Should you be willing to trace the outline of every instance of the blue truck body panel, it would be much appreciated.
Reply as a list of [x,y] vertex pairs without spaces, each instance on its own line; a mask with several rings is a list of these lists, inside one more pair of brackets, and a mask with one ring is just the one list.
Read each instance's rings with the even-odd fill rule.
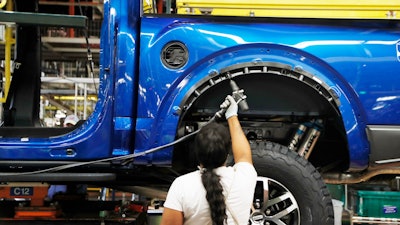
[[[400,69],[400,21],[323,20],[305,20],[293,22],[293,19],[251,18],[247,20],[230,17],[196,17],[147,15],[141,16],[139,1],[105,1],[103,26],[101,34],[101,48],[99,101],[94,112],[82,127],[66,135],[48,138],[4,138],[0,140],[1,160],[91,160],[142,152],[154,147],[169,143],[175,139],[180,117],[179,112],[186,97],[193,92],[193,88],[211,73],[236,64],[251,62],[276,62],[306,71],[312,75],[314,79],[328,86],[338,97],[338,107],[346,132],[350,163],[349,168],[364,169],[369,163],[369,145],[365,130],[366,125],[400,125],[400,84],[398,76]],[[188,48],[188,61],[181,69],[170,69],[163,65],[160,58],[163,46],[172,41],[180,41]],[[172,147],[161,151],[137,158],[135,164],[170,164],[172,159]],[[72,155],[68,149],[74,150]]]
[[[397,72],[400,68],[400,63],[397,58],[398,51],[397,47],[400,36],[394,25],[381,23],[379,28],[363,23],[358,25],[358,21],[347,21],[352,24],[334,24],[335,21],[322,21],[294,26],[284,21],[266,22],[238,23],[230,22],[226,19],[205,21],[201,18],[172,18],[144,17],[141,23],[141,57],[139,85],[146,90],[153,90],[152,94],[139,96],[138,103],[138,118],[157,115],[153,125],[162,128],[168,117],[174,120],[171,124],[176,124],[177,116],[173,117],[173,105],[178,106],[191,87],[206,76],[212,70],[218,71],[222,68],[244,62],[257,60],[283,63],[309,71],[316,77],[336,91],[341,103],[340,109],[346,129],[350,152],[351,166],[361,168],[367,166],[369,152],[365,129],[365,124],[399,124],[399,112]],[[189,62],[178,71],[173,71],[163,66],[159,59],[162,46],[171,41],[183,41],[189,50]],[[170,131],[171,138],[166,139],[161,135],[151,136],[152,140],[158,136],[157,143],[164,143],[172,140],[177,125],[173,125]],[[169,111],[161,115],[165,107],[170,107]],[[208,61],[219,58],[212,65]],[[172,104],[170,98],[176,96]],[[261,51],[268,48],[268,53]],[[169,131],[164,129],[162,135]],[[141,142],[148,141],[137,138]],[[156,141],[149,141],[150,145]],[[197,67],[204,68],[200,71]]]

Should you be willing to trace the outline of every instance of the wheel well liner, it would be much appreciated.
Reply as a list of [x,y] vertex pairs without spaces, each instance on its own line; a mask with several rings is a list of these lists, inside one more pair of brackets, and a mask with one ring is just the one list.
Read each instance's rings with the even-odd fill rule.
[[188,113],[193,116],[200,115],[210,115],[218,110],[217,106],[223,101],[226,95],[232,92],[229,85],[229,79],[234,79],[241,88],[244,89],[250,109],[246,112],[242,112],[243,115],[259,116],[274,115],[295,115],[304,116],[339,115],[338,106],[340,106],[340,101],[335,91],[311,74],[298,68],[293,68],[286,64],[267,62],[261,62],[257,63],[244,63],[224,68],[218,73],[215,72],[204,78],[185,99],[183,109],[186,114]]

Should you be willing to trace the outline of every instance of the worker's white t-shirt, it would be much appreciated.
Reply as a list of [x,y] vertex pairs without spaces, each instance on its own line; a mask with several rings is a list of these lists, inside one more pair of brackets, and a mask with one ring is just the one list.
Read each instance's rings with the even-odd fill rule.
[[[184,225],[211,225],[212,223],[209,210],[209,206],[206,197],[206,191],[202,183],[200,171],[199,170],[183,175],[175,179],[169,190],[164,206],[171,209],[184,212]],[[221,182],[224,189],[225,198],[228,192],[229,192],[226,202],[235,215],[241,225],[247,224],[254,195],[257,174],[252,164],[245,162],[240,162],[231,167],[222,166],[214,170],[221,178]],[[226,211],[228,217],[227,222],[228,225],[234,225],[235,223],[228,209]]]

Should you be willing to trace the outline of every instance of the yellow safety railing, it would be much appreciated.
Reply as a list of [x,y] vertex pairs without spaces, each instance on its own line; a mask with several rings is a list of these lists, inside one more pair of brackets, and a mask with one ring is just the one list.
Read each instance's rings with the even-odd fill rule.
[[400,18],[400,2],[397,0],[334,0],[327,1],[315,0],[255,0],[250,1],[236,0],[176,0],[177,14],[196,14],[211,15],[234,16],[276,17],[316,18],[338,18],[361,19],[396,19]]

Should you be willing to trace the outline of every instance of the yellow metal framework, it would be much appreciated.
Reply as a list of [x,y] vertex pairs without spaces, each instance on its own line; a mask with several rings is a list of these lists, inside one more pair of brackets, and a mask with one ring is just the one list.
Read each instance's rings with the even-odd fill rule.
[[177,14],[196,14],[211,15],[234,16],[278,17],[316,18],[339,18],[362,19],[396,19],[400,18],[400,2],[397,0],[332,0],[328,1],[314,0],[254,0],[250,1],[236,0],[176,0]]
[[[11,24],[6,24],[4,42],[1,43],[5,45],[5,66],[4,71],[5,69],[5,75],[4,73],[5,78],[3,86],[3,92],[1,93],[0,102],[3,103],[6,101],[9,90],[11,79],[11,55],[12,47],[15,43],[15,39],[13,37],[13,28]],[[6,6],[6,10],[8,11],[12,11],[12,2],[9,1]],[[4,2],[4,5],[6,1],[2,1],[0,7]]]
[[156,13],[155,2],[155,0],[143,0],[143,13]]

